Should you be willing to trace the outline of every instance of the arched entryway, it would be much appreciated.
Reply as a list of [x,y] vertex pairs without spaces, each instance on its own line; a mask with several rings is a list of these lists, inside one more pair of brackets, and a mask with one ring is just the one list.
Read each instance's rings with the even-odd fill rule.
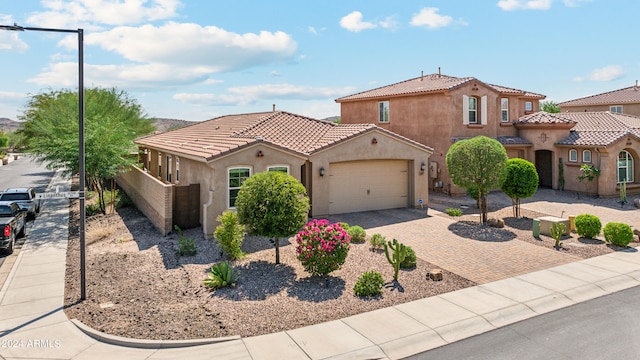
[[535,153],[535,166],[537,170],[539,178],[539,186],[551,188],[553,184],[552,170],[553,166],[553,160],[552,151],[546,150],[537,150]]

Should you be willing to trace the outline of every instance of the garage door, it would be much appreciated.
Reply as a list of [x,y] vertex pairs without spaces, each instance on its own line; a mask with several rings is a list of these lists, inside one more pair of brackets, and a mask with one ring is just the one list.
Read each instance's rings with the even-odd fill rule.
[[329,209],[331,214],[407,207],[409,198],[408,161],[392,160],[374,160],[370,161],[343,162],[330,164],[329,178],[330,184],[330,204]]

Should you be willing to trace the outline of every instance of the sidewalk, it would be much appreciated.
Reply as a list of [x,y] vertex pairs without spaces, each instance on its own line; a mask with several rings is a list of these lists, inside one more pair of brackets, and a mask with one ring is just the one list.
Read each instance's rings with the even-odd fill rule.
[[[42,229],[30,233],[0,293],[0,356],[6,359],[30,358],[51,359],[173,359],[178,358],[203,359],[397,359],[440,346],[528,318],[631,287],[640,285],[640,253],[634,249],[570,263],[449,293],[312,326],[261,336],[246,338],[235,337],[193,341],[137,341],[101,334],[68,320],[63,311],[68,215],[68,200],[48,200],[43,215],[36,220]],[[69,185],[57,176],[53,181],[64,192]]]

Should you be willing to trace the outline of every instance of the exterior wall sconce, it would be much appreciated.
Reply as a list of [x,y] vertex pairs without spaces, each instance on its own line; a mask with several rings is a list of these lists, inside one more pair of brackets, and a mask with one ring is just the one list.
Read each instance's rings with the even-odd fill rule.
[[262,151],[261,150],[257,152],[256,157],[263,157],[264,155]]
[[322,167],[319,169],[319,173],[322,178],[325,174],[325,171],[324,167]]
[[374,146],[375,145],[377,144],[377,139],[375,138],[373,138],[371,142]]
[[426,164],[423,162],[422,161],[420,168],[420,172],[423,173],[424,173],[424,172],[426,169]]

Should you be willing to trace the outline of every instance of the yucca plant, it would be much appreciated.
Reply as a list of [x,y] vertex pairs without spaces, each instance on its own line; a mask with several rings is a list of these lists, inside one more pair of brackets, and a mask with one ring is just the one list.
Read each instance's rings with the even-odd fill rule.
[[204,285],[211,288],[220,288],[229,286],[234,284],[237,280],[237,275],[233,272],[233,268],[228,262],[224,261],[218,264],[214,264],[211,268],[207,276],[204,280]]

